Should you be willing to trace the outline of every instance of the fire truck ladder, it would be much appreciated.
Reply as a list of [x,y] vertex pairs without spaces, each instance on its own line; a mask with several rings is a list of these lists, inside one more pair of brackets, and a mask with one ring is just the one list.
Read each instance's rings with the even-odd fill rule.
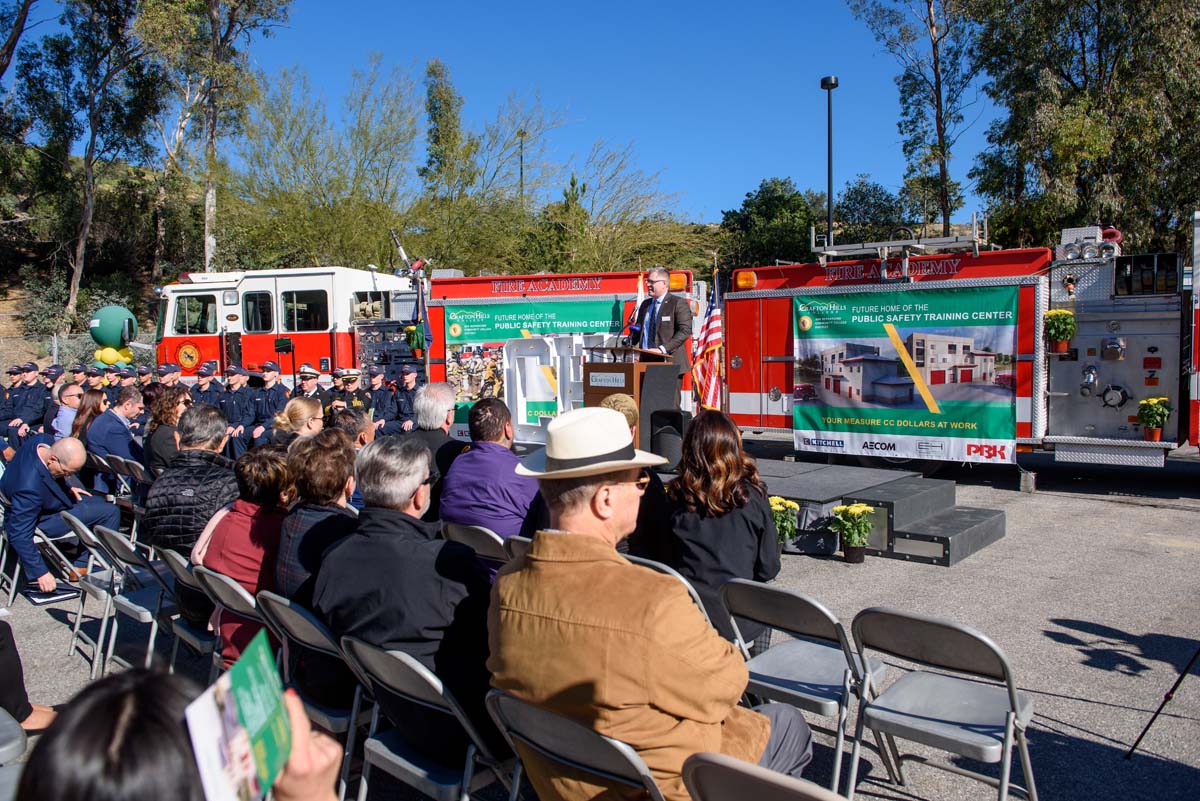
[[[848,244],[837,244],[817,247],[815,226],[810,227],[810,248],[817,256],[820,263],[824,268],[829,260],[841,260],[857,256],[872,255],[884,262],[897,257],[901,260],[901,277],[895,280],[909,281],[909,259],[911,255],[924,255],[933,253],[971,250],[977,257],[981,249],[996,249],[987,243],[987,218],[983,217],[981,225],[977,214],[972,213],[971,235],[900,239],[885,241]],[[897,229],[910,232],[908,228]]]

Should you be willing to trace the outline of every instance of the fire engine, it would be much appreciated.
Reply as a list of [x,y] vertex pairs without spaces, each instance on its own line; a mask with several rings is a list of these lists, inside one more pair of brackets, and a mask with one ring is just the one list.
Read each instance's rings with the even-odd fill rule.
[[[1017,451],[1051,451],[1056,461],[1161,467],[1167,453],[1185,439],[1195,445],[1200,424],[1200,398],[1193,335],[1200,317],[1179,254],[1123,254],[1120,233],[1097,226],[1064,230],[1056,249],[995,249],[987,244],[986,225],[973,221],[969,235],[817,247],[818,262],[737,269],[724,307],[726,409],[744,431],[791,436],[797,450],[854,457],[948,461],[1015,463]],[[1175,408],[1157,442],[1138,423],[1139,402],[1164,397]],[[1043,336],[1043,318],[1051,308],[1071,311],[1078,328],[1071,340],[1053,349]]]
[[376,364],[385,364],[389,379],[397,378],[402,363],[424,364],[405,343],[404,329],[419,317],[417,300],[420,289],[419,273],[398,276],[337,266],[256,271],[182,274],[178,282],[155,289],[159,299],[156,339],[158,361],[179,363],[186,378],[205,362],[216,362],[220,371],[234,363],[253,369],[269,359],[280,363],[285,383],[291,384],[297,367],[307,362],[326,376],[336,368]]

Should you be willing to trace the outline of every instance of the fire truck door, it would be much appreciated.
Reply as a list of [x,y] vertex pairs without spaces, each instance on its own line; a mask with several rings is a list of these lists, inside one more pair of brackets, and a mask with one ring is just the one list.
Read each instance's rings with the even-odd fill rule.
[[241,333],[222,331],[222,352],[225,365],[235,364],[242,365],[242,350]]
[[760,338],[761,381],[760,394],[764,426],[775,428],[791,428],[794,378],[794,345],[792,333],[792,298],[769,298],[762,300],[762,334]]

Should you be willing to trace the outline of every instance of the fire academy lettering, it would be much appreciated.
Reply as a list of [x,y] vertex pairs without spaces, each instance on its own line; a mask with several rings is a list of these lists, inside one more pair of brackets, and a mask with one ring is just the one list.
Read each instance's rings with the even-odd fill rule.
[[[830,282],[846,281],[881,280],[881,271],[879,262],[871,263],[841,264],[828,265],[824,269],[826,280]],[[936,276],[952,276],[957,274],[961,267],[962,258],[948,258],[909,263],[908,275],[914,278]],[[901,260],[888,260],[882,276],[886,280],[896,280],[904,277]]]
[[531,278],[499,279],[491,281],[491,291],[493,295],[553,294],[575,292],[593,292],[601,289],[602,278],[598,277],[561,278],[549,277],[529,277]]

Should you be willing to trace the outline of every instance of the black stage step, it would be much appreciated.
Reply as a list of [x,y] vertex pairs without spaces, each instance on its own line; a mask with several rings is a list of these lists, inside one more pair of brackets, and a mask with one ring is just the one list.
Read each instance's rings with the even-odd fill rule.
[[880,555],[887,557],[943,566],[951,566],[1003,537],[1005,533],[1005,515],[1003,511],[961,506],[957,506],[910,525],[903,529],[895,529],[891,538],[891,550]]

